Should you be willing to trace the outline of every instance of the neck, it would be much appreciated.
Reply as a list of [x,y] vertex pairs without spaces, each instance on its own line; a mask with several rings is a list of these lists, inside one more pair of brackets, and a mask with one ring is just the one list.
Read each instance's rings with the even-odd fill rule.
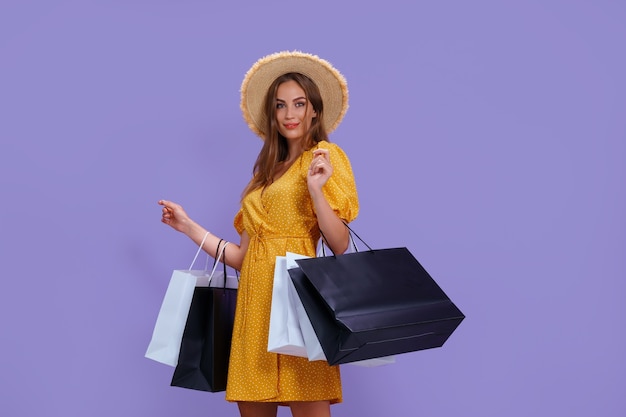
[[287,159],[283,163],[287,164],[291,163],[301,155],[304,150],[304,141],[305,140],[301,139],[295,142],[288,141],[288,154]]

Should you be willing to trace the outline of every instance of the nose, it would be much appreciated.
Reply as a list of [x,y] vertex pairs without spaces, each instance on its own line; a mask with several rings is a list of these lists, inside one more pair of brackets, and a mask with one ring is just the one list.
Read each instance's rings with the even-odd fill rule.
[[293,108],[290,106],[286,106],[285,112],[285,116],[288,120],[289,119],[293,118]]

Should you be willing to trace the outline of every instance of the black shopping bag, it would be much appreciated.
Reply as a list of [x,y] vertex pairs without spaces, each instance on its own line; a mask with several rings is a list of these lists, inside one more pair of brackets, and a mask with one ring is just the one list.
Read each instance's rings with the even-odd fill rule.
[[296,260],[300,268],[289,269],[289,273],[316,333],[329,364],[333,365],[392,355],[442,346],[465,317],[406,247],[393,249],[370,250],[342,255]]
[[213,276],[206,287],[199,286],[195,288],[182,339],[178,362],[171,381],[171,386],[211,392],[220,392],[226,389],[229,360],[237,293],[237,278],[227,276],[224,264],[224,273]]

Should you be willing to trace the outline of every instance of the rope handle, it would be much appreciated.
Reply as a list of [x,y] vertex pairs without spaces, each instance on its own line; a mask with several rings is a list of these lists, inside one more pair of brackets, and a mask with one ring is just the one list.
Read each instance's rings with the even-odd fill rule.
[[[223,240],[222,238],[218,244],[218,248],[219,252],[216,254],[216,258],[215,258],[213,267],[209,276],[208,280],[209,286],[213,277],[218,265],[219,261],[219,259],[223,258],[225,252],[226,246],[228,246],[229,242],[225,242],[223,246],[222,245],[220,250],[220,244],[221,244]],[[226,281],[226,271],[225,262],[224,264],[224,287],[225,289]]]
[[[226,241],[219,252],[218,256],[215,258],[214,265],[209,278],[209,286],[214,274],[217,267],[217,263],[221,261],[223,265],[223,280],[224,278],[223,286],[224,290],[226,288],[227,274],[225,259],[225,251],[230,242]],[[218,247],[219,249],[219,244]]]
[[[230,242],[220,239],[217,245],[216,254],[208,281],[209,285],[212,279],[217,268],[218,264],[220,260],[223,265],[224,275],[224,283],[223,287],[226,288],[227,274],[227,270],[226,263],[225,259],[226,253],[225,251]],[[202,240],[190,266],[188,270],[192,270],[195,263],[199,255],[202,250],[208,236],[210,232],[206,232]],[[209,256],[207,252],[207,258],[204,271],[208,271]],[[235,270],[238,281],[239,279],[239,274],[237,270]],[[225,243],[222,245],[223,241]]]
[[[352,235],[356,236],[371,252],[373,249],[355,232],[353,231],[345,221],[342,221],[346,227],[349,231],[349,237],[355,251],[358,252],[358,249]],[[336,256],[334,252],[328,243],[321,229],[320,228],[320,233],[322,237],[322,254],[324,257],[326,256],[324,247],[326,243],[326,245],[333,254],[333,256]]]
[[[225,278],[224,285],[226,285],[227,270],[226,259],[226,253],[225,249],[228,244],[230,244],[230,242],[226,242],[224,248],[222,261],[224,269],[224,276]],[[238,283],[239,281],[239,271],[233,267],[232,268],[235,272]]]
[[[199,255],[202,250],[207,238],[209,234],[209,232],[207,231],[202,240],[195,255],[191,264],[189,268],[189,270],[192,270],[195,263]],[[219,248],[219,243],[218,245],[218,250]],[[209,268],[204,268],[207,269]]]

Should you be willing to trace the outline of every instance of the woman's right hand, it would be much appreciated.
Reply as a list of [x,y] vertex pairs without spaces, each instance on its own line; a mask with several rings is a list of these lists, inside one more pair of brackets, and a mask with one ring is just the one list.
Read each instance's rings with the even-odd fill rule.
[[180,232],[187,234],[193,222],[184,210],[179,204],[165,200],[161,200],[157,203],[162,206],[162,216],[161,221],[165,224]]

